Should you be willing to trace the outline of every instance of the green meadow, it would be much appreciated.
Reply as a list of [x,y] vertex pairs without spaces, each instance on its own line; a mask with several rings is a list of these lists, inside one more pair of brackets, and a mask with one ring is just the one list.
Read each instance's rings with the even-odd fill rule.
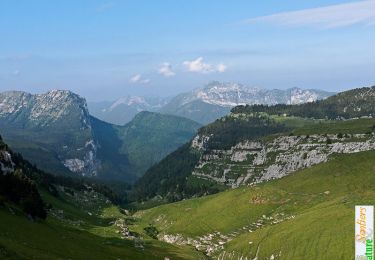
[[223,234],[231,237],[231,241],[224,244],[222,249],[216,252],[213,256],[226,259],[274,259],[353,259],[354,253],[354,205],[367,204],[373,205],[375,201],[375,151],[344,155],[338,155],[329,162],[296,172],[284,178],[250,187],[244,187],[201,198],[187,200],[154,208],[136,213],[138,220],[138,230],[147,225],[154,225],[161,234],[181,234],[185,237],[195,238],[219,231]]

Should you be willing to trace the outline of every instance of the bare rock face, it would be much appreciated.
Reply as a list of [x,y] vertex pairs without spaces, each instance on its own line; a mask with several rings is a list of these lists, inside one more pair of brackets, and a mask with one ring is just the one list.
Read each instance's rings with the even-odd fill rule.
[[15,165],[12,159],[11,155],[8,151],[4,150],[0,150],[0,169],[3,174],[7,174],[13,172],[14,172],[14,167]]
[[211,150],[205,149],[204,142],[210,138],[206,136],[197,136],[192,143],[192,148],[201,150],[205,150],[194,170],[193,175],[199,178],[210,180],[233,187],[237,187],[241,185],[251,184],[280,178],[300,169],[307,168],[313,165],[328,161],[333,154],[346,153],[353,153],[375,149],[375,136],[372,134],[355,134],[339,138],[335,135],[288,136],[284,136],[278,137],[269,142],[253,141],[246,141],[236,144],[229,150]]

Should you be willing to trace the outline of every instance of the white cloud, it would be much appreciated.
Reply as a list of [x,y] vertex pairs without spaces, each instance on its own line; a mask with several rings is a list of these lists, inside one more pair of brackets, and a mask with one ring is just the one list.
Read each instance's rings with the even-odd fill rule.
[[227,67],[225,64],[221,63],[219,64],[218,64],[216,68],[217,72],[218,72],[222,73],[226,71]]
[[130,78],[130,82],[133,83],[148,84],[150,81],[150,79],[144,79],[141,74],[137,74],[135,75]]
[[267,22],[289,26],[311,26],[325,29],[349,26],[357,24],[368,25],[375,25],[375,0],[364,0],[366,1],[361,1],[316,8],[281,13],[265,16],[253,18],[246,21],[246,23],[263,22]]
[[162,76],[169,78],[167,77],[171,77],[175,76],[175,72],[172,69],[172,67],[170,63],[166,62],[164,62],[160,67],[158,71],[159,74],[164,75]]
[[218,72],[220,73],[224,72],[227,68],[227,66],[222,63],[221,63],[217,65],[213,65],[208,63],[204,63],[202,57],[200,57],[196,59],[191,61],[184,61],[183,64],[190,72],[195,72],[199,73],[206,74],[214,72]]

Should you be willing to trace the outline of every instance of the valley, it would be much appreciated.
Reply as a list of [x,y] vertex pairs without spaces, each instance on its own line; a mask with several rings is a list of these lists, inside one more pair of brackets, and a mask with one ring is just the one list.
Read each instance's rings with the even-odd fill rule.
[[[185,118],[148,112],[141,112],[130,122],[123,126],[113,125],[100,120],[90,115],[87,106],[85,99],[69,91],[61,91],[55,90],[45,94],[33,95],[23,92],[6,92],[0,94],[0,125],[1,133],[6,142],[16,151],[22,153],[26,158],[46,171],[73,176],[87,176],[101,179],[118,180],[132,183],[152,165],[190,139],[201,125]],[[142,159],[146,155],[147,160]]]

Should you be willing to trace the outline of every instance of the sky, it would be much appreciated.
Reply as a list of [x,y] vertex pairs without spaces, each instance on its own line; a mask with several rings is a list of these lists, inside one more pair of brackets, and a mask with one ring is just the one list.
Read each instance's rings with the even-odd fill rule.
[[41,93],[53,89],[69,89],[92,101],[113,100],[125,95],[172,96],[202,86],[211,81],[235,82],[250,86],[284,89],[294,87],[323,89],[329,91],[340,91],[357,87],[375,85],[375,0],[354,1],[316,0],[293,1],[289,0],[250,1],[246,0],[121,0],[68,0],[60,1],[38,0],[0,0],[0,91],[21,90],[33,93]]

